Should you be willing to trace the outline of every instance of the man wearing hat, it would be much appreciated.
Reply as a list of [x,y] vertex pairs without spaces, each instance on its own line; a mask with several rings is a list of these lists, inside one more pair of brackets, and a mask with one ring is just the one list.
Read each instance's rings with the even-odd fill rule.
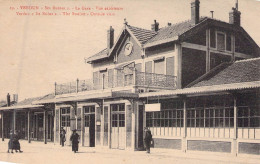
[[150,149],[151,145],[152,137],[151,131],[146,127],[144,129],[144,146],[148,154],[149,152],[150,154]]

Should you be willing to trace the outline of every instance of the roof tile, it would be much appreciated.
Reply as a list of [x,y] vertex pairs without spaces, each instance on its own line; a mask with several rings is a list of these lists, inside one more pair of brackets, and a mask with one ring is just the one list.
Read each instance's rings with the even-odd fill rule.
[[207,86],[216,85],[227,84],[236,83],[249,82],[256,81],[260,81],[260,58],[252,58],[254,59],[249,59],[245,60],[237,61],[232,64],[218,73],[217,73],[210,78],[206,77],[196,84],[191,87],[195,87]]

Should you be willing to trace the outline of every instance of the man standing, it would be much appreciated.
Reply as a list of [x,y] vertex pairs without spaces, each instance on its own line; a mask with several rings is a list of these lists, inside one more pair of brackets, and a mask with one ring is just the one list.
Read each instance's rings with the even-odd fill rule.
[[152,137],[151,131],[146,127],[144,129],[144,146],[148,154],[149,152],[150,154],[150,149],[151,145]]
[[60,136],[60,143],[62,146],[63,148],[64,145],[65,140],[66,142],[66,132],[63,127],[61,127]]
[[7,150],[8,154],[10,149],[11,149],[11,153],[13,153],[13,145],[14,133],[12,129],[10,132],[10,138],[8,144],[8,152]]
[[14,148],[17,153],[19,151],[21,154],[23,151],[21,149],[19,140],[20,138],[18,131],[15,131],[13,138],[13,150]]
[[72,143],[72,152],[73,150],[75,154],[78,150],[79,138],[79,136],[76,132],[76,130],[73,130],[73,134],[71,135],[70,140]]

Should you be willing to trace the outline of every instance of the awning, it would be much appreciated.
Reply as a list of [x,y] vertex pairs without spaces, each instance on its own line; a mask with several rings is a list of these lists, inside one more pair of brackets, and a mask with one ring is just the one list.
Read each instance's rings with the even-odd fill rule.
[[125,69],[123,68],[127,66],[129,68],[134,68],[135,64],[135,62],[129,62],[127,63],[126,63],[116,66],[115,69],[120,69],[118,70],[123,69]]
[[34,101],[33,104],[41,104],[54,103],[71,102],[76,102],[90,100],[98,99],[115,98],[137,98],[138,96],[138,94],[129,92],[116,92],[108,91],[106,92],[100,92],[89,94],[86,93],[85,95],[77,95],[69,97],[63,97],[50,99]]
[[255,88],[260,88],[260,81],[255,81],[253,82],[234,83],[228,84],[216,85],[208,86],[196,87],[180,89],[167,91],[154,92],[140,93],[139,96],[141,98],[149,97],[164,96],[182,95],[191,94],[203,93],[218,92],[224,91],[237,90]]
[[0,110],[6,110],[21,109],[32,109],[44,107],[44,105],[23,105],[19,106],[13,106],[5,107],[1,107]]

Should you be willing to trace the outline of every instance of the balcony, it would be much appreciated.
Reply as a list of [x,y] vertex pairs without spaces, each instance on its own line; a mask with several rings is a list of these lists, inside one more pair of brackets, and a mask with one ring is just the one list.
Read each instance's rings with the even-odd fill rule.
[[60,84],[56,84],[55,82],[55,94],[57,95],[75,93],[94,90],[99,90],[111,88],[123,87],[130,86],[143,87],[154,88],[172,90],[176,89],[177,85],[177,78],[178,77],[174,76],[159,74],[149,73],[134,71],[131,73],[127,73],[127,74],[120,71],[118,71],[112,76],[107,76],[103,73],[101,77],[92,79],[82,80],[77,80],[73,82],[71,82]]

